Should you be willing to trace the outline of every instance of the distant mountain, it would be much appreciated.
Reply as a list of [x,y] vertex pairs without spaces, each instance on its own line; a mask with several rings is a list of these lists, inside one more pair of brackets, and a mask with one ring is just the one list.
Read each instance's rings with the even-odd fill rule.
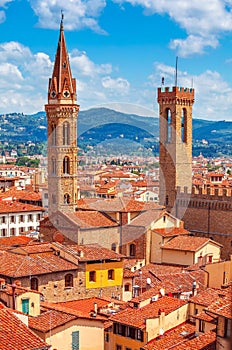
[[[78,119],[78,142],[80,147],[95,146],[103,142],[111,142],[121,140],[138,143],[146,148],[151,148],[157,150],[159,131],[159,119],[154,117],[145,117],[133,114],[127,114],[104,108],[97,108],[79,112]],[[45,142],[47,138],[47,124],[45,112],[39,112],[32,115],[26,115],[19,113],[13,113],[4,115],[0,115],[0,141],[20,141]],[[194,149],[199,148],[199,141],[204,140],[208,141],[209,147],[214,144],[213,148],[220,147],[219,153],[227,147],[229,147],[231,152],[232,142],[232,122],[224,121],[212,121],[200,119],[193,119],[193,143],[196,143]],[[204,144],[203,149],[207,147]]]

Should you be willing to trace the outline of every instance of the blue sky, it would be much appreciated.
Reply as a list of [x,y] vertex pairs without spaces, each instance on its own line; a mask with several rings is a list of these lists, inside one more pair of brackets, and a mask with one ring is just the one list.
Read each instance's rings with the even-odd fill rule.
[[158,116],[158,106],[156,101],[157,89],[163,76],[167,87],[174,85],[175,62],[178,55],[178,85],[195,88],[195,102],[193,115],[195,118],[232,120],[232,0],[130,0],[126,1],[120,0],[105,1],[100,0],[15,0],[0,0],[0,89],[1,93],[0,106],[0,113],[20,112],[31,113],[44,110],[44,105],[47,101],[47,90],[48,80],[51,75],[58,40],[61,9],[64,13],[64,24],[66,41],[68,48],[73,76],[77,79],[78,93],[78,101],[82,110],[94,107],[104,106],[127,112]]

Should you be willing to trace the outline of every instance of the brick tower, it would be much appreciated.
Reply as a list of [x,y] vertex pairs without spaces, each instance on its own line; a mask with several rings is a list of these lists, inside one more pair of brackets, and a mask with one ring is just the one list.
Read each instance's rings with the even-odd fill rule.
[[176,211],[175,205],[176,205],[177,188],[191,194],[192,184],[192,108],[194,101],[194,89],[180,88],[176,86],[171,88],[167,87],[158,88],[159,118],[160,116],[160,204],[165,205],[167,209],[175,215]]
[[72,76],[64,35],[63,20],[63,15],[62,15],[59,38],[52,77],[49,79],[48,94],[48,102],[45,107],[48,125],[48,182],[49,216],[56,211],[61,211],[66,213],[75,211],[78,196],[77,175],[77,119],[79,106],[76,102],[76,81]]

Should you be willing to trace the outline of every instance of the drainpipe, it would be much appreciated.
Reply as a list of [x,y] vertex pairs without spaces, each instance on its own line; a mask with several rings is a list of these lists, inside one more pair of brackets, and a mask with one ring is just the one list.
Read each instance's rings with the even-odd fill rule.
[[12,307],[14,311],[16,309],[16,305],[15,294],[16,285],[14,282],[12,285],[12,296],[13,306]]

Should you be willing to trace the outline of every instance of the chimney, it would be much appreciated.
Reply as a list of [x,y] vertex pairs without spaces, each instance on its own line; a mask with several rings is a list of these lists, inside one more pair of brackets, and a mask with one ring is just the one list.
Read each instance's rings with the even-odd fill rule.
[[98,309],[97,304],[97,302],[94,302],[94,312],[97,316]]

